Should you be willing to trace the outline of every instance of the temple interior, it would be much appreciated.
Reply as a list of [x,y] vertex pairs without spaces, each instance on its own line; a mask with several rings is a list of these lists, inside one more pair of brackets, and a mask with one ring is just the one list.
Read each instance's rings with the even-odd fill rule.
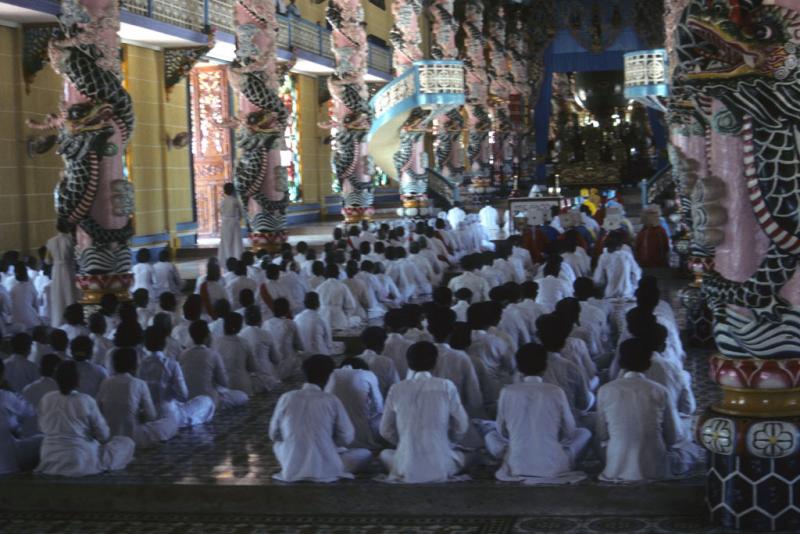
[[565,533],[800,532],[800,0],[0,0],[0,532]]

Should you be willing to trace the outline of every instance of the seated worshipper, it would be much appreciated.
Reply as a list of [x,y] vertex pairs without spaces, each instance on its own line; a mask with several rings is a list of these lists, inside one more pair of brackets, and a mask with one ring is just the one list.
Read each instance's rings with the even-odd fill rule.
[[57,367],[55,374],[58,390],[45,394],[38,407],[39,424],[45,436],[41,446],[41,457],[36,473],[76,477],[96,474],[106,471],[124,469],[132,459],[135,447],[134,441],[128,437],[119,435],[112,437],[105,419],[93,398],[78,391],[79,374],[75,362],[65,361]]
[[426,274],[420,270],[421,268],[419,262],[413,260],[409,257],[405,248],[396,246],[395,250],[396,262],[404,272],[407,281],[409,285],[413,290],[409,298],[414,297],[422,297],[432,294],[432,286]]
[[460,224],[466,217],[466,212],[462,208],[460,203],[456,203],[447,213],[447,219],[450,226],[452,230],[457,230]]
[[624,342],[620,348],[620,362],[625,374],[601,387],[598,392],[596,430],[596,438],[604,449],[606,466],[600,476],[601,480],[615,482],[631,482],[643,480],[658,480],[679,477],[688,474],[699,459],[700,449],[688,440],[681,440],[680,423],[676,412],[672,406],[669,393],[665,387],[646,378],[644,374],[649,369],[652,349],[648,341],[633,338]]
[[39,296],[28,276],[28,270],[24,263],[18,262],[15,268],[15,278],[17,282],[10,291],[12,328],[21,331],[29,332],[36,326],[42,325],[43,321],[39,315]]
[[221,280],[221,272],[218,264],[213,264],[209,263],[207,267],[207,271],[206,278],[199,287],[199,293],[201,297],[204,311],[209,318],[214,319],[218,318],[214,312],[214,304],[220,300],[224,300],[228,297]]
[[193,344],[182,353],[178,360],[183,372],[189,393],[190,399],[203,395],[211,397],[218,409],[234,408],[246,405],[250,398],[244,392],[228,388],[228,377],[220,355],[215,351],[209,348],[211,342],[209,329],[206,321],[199,320],[191,324],[189,331]]
[[669,267],[670,242],[666,230],[661,226],[660,215],[660,208],[656,205],[648,205],[642,211],[641,216],[642,228],[636,236],[634,250],[635,257],[639,265],[646,268],[663,267]]
[[384,327],[387,334],[382,355],[389,358],[394,362],[398,375],[402,380],[406,377],[408,369],[407,366],[406,353],[408,349],[413,343],[402,334],[407,330],[408,322],[407,311],[402,309],[390,309],[384,317]]
[[49,339],[49,345],[54,353],[63,359],[70,359],[68,353],[69,339],[65,331],[60,329],[54,329],[50,332]]
[[304,304],[306,309],[295,317],[294,319],[304,352],[311,355],[316,354],[332,355],[341,353],[343,349],[339,344],[333,341],[332,334],[328,325],[322,318],[318,310],[320,306],[319,297],[316,292],[311,291],[305,295]]
[[93,344],[93,348],[91,360],[94,363],[102,366],[107,370],[111,368],[111,364],[108,359],[114,346],[112,341],[106,337],[107,329],[107,325],[105,317],[101,312],[95,312],[89,316],[88,324],[89,332],[89,337]]
[[653,314],[651,308],[646,306],[637,306],[628,310],[625,315],[625,329],[620,333],[617,350],[611,362],[608,372],[609,379],[613,380],[618,377],[621,373],[620,361],[621,355],[619,348],[624,341],[631,338],[649,339],[651,333],[657,322],[656,318]]
[[143,380],[134,377],[137,369],[138,354],[133,348],[117,348],[112,355],[114,374],[104,380],[96,397],[97,403],[107,422],[113,436],[126,436],[132,438],[138,447],[149,447],[158,442],[167,441],[175,436],[178,430],[178,421],[170,416],[160,418],[154,406],[148,386]]
[[265,317],[272,317],[274,301],[279,298],[283,298],[290,302],[290,309],[293,298],[291,288],[280,278],[281,272],[280,266],[272,263],[268,263],[263,267],[266,274],[264,282],[259,287],[259,295],[261,302],[262,312]]
[[406,302],[413,298],[416,292],[416,287],[412,279],[408,278],[407,270],[399,260],[398,251],[399,247],[390,246],[385,249],[385,257],[386,261],[385,265],[386,275],[399,290],[398,302],[402,303]]
[[577,299],[571,297],[559,301],[554,312],[562,321],[562,325],[568,336],[562,355],[583,369],[592,390],[596,389],[599,384],[597,377],[597,367],[593,359],[600,354],[597,341],[590,330],[582,326],[579,321],[580,315],[580,305]]
[[228,314],[232,312],[232,308],[229,302],[225,299],[221,299],[214,302],[213,310],[215,319],[209,323],[209,327],[213,340],[224,335],[224,319]]
[[673,361],[666,358],[662,355],[666,348],[667,330],[662,324],[656,324],[651,327],[647,341],[651,343],[653,350],[650,368],[645,372],[645,377],[664,386],[668,390],[674,408],[682,415],[692,416],[696,409],[696,402],[694,394],[691,388],[691,376],[688,372],[683,370]]
[[485,231],[490,236],[495,236],[500,230],[498,211],[494,207],[487,203],[479,212],[478,216],[480,220],[480,223]]
[[362,322],[356,311],[357,304],[352,294],[346,285],[339,280],[339,267],[335,264],[327,264],[325,271],[326,280],[318,286],[316,290],[320,300],[320,314],[333,331],[357,328]]
[[345,271],[347,277],[343,282],[347,287],[352,295],[356,303],[355,313],[363,323],[369,318],[381,317],[383,314],[378,308],[379,305],[374,294],[368,285],[362,280],[355,278],[359,271],[358,267],[356,262],[351,260],[346,266]]
[[172,329],[172,323],[170,314],[163,313],[157,313],[153,318],[151,326],[153,326],[161,330],[166,338],[164,352],[167,357],[176,361],[183,349],[180,343],[170,336]]
[[613,298],[620,298],[629,299],[633,298],[637,283],[641,274],[641,270],[631,254],[626,251],[622,250],[622,238],[616,233],[611,233],[606,240],[606,251],[599,257],[593,280],[596,285],[604,287],[604,295],[606,299]]
[[[468,311],[468,322],[472,332],[472,342],[469,348],[469,353],[472,358],[480,360],[495,383],[500,384],[510,383],[514,371],[513,352],[511,346],[506,340],[490,330],[495,327],[501,315],[495,303],[486,303],[472,304]],[[484,399],[492,404],[496,398]]]
[[180,294],[183,284],[177,268],[170,260],[170,251],[167,247],[159,252],[158,262],[153,265],[153,283],[152,290],[154,299],[158,299],[164,292],[170,292],[174,294]]
[[456,314],[456,320],[462,322],[467,322],[467,311],[471,303],[472,297],[472,291],[466,287],[462,287],[455,292],[454,295],[456,302],[450,309]]
[[137,319],[142,329],[147,327],[153,315],[153,309],[151,306],[149,292],[143,288],[138,288],[132,295],[133,302],[135,306],[136,310]]
[[183,320],[176,324],[172,331],[171,335],[181,346],[183,350],[192,345],[192,340],[189,334],[189,328],[192,323],[201,319],[202,313],[202,299],[197,295],[189,295],[184,302],[182,308],[183,316]]
[[142,359],[137,376],[148,385],[152,400],[158,413],[159,418],[170,418],[176,421],[179,428],[185,428],[203,424],[213,419],[216,407],[211,396],[201,395],[188,400],[188,391],[181,367],[176,360],[167,357],[164,353],[165,344],[167,337],[162,329],[151,325],[144,333],[144,342],[147,355]]
[[585,478],[585,474],[572,471],[591,441],[591,432],[587,429],[577,427],[564,391],[558,386],[544,382],[542,376],[547,368],[548,354],[544,347],[533,342],[522,346],[516,353],[517,368],[522,376],[521,382],[505,386],[500,394],[498,405],[496,424],[487,426],[490,430],[485,437],[488,451],[503,462],[495,477],[502,481],[521,481],[529,484],[546,483],[573,483]]
[[91,359],[93,352],[93,341],[87,336],[77,336],[70,344],[70,351],[72,358],[76,363],[79,375],[79,384],[77,390],[94,398],[95,398],[99,391],[101,384],[109,375],[108,371],[102,366],[92,362]]
[[215,257],[212,256],[206,260],[206,274],[202,274],[198,276],[195,282],[195,286],[194,293],[199,295],[201,286],[207,279],[207,273],[210,266],[214,265],[219,266],[219,260]]
[[393,360],[387,356],[383,356],[387,335],[384,329],[380,327],[368,327],[361,334],[360,338],[365,348],[364,352],[357,356],[357,357],[366,362],[372,372],[377,376],[380,387],[381,394],[385,397],[392,385],[400,381],[399,375]]
[[508,324],[516,324],[519,331],[518,347],[534,340],[535,336],[535,320],[543,313],[540,306],[534,302],[535,296],[538,291],[538,284],[530,282],[536,286],[532,289],[533,295],[533,299],[529,299],[528,295],[531,292],[531,288],[526,286],[528,293],[523,295],[523,286],[513,282],[509,282],[503,286],[503,291],[507,304],[503,311],[500,327],[503,328]]
[[60,326],[60,329],[66,333],[70,341],[80,335],[88,335],[89,333],[86,327],[85,322],[84,310],[82,305],[78,303],[73,303],[66,307],[63,314],[65,323]]
[[[53,378],[57,367],[62,361],[56,354],[45,354],[41,359],[39,367],[41,378],[26,386],[20,395],[38,412],[39,403],[45,394],[58,389],[57,384]],[[35,417],[28,420],[23,421],[23,435],[30,436],[41,433],[38,423],[38,418]]]
[[397,304],[397,294],[392,294],[375,274],[375,266],[373,262],[366,260],[361,262],[360,266],[360,270],[355,276],[355,278],[365,283],[372,293],[378,306],[371,314],[376,318],[380,318],[385,314],[386,310],[385,304]]
[[228,283],[235,278],[236,274],[235,271],[238,260],[236,257],[228,257],[225,263],[225,273],[222,275],[221,282],[223,286],[227,286]]
[[[581,326],[588,328],[599,341],[599,348],[601,352],[606,353],[611,349],[610,328],[606,310],[596,304],[601,302],[594,298],[595,288],[592,278],[584,277],[579,277],[573,285],[575,298],[578,299],[580,306],[580,314],[579,318]],[[595,361],[600,361],[596,357]]]
[[425,309],[420,304],[407,304],[403,306],[407,323],[404,337],[412,342],[423,341],[432,341],[430,334],[424,329],[423,324],[425,313]]
[[237,261],[234,270],[234,277],[226,283],[226,289],[229,301],[233,303],[238,302],[242,290],[247,289],[255,293],[258,289],[258,284],[247,276],[247,268],[243,261]]
[[543,277],[537,280],[538,288],[536,302],[544,308],[547,313],[552,313],[558,301],[564,298],[572,296],[572,282],[568,282],[559,276],[562,264],[561,258],[557,254],[549,257],[543,267],[542,271]]
[[465,468],[467,459],[464,453],[454,450],[450,439],[457,440],[468,430],[469,421],[454,384],[447,379],[437,378],[431,375],[437,364],[437,349],[431,342],[418,342],[410,347],[407,354],[408,366],[410,370],[409,378],[394,385],[386,398],[380,429],[382,437],[398,448],[381,451],[380,458],[389,473],[387,481],[414,483],[446,482]]
[[311,266],[311,276],[309,280],[309,286],[311,290],[315,290],[321,283],[325,281],[325,264],[321,261],[314,261]]
[[117,296],[112,293],[104,293],[100,299],[100,308],[98,311],[104,316],[106,323],[106,332],[109,334],[115,330],[119,321],[118,312],[119,302]]
[[285,260],[280,264],[281,272],[279,279],[284,286],[289,288],[289,299],[291,310],[293,315],[298,313],[303,310],[303,300],[306,292],[310,290],[306,277],[299,274],[299,269],[297,265],[291,258],[290,252],[284,252]]
[[412,271],[418,290],[418,294],[425,295],[431,294],[434,286],[438,285],[440,277],[435,272],[428,259],[422,255],[421,241],[414,241],[409,244],[409,251],[410,255],[407,259],[409,265],[414,267]]
[[436,366],[432,372],[434,376],[450,380],[456,387],[463,406],[470,417],[482,417],[483,411],[483,399],[476,371],[467,353],[460,350],[453,349],[447,342],[456,322],[456,317],[452,310],[444,308],[438,310],[428,318],[428,329],[433,337],[438,354]]
[[400,306],[403,302],[402,292],[395,283],[393,279],[386,273],[383,261],[374,263],[374,273],[382,287],[381,297],[382,301],[395,306]]
[[239,313],[231,312],[224,317],[224,335],[213,339],[212,348],[220,354],[228,377],[229,386],[234,389],[242,391],[250,397],[254,391],[250,375],[255,369],[251,347],[239,334],[243,325],[243,318]]
[[32,341],[33,341],[30,354],[28,358],[30,361],[37,365],[41,364],[41,360],[44,355],[52,352],[52,349],[49,345],[49,327],[46,325],[39,325],[41,326],[34,327],[31,332]]
[[491,288],[487,280],[475,272],[481,267],[481,262],[480,255],[474,254],[465,256],[461,260],[461,266],[464,272],[462,274],[451,279],[448,284],[448,288],[455,294],[460,288],[468,288],[472,293],[472,303],[483,302],[489,300],[489,292]]
[[277,365],[278,374],[282,379],[286,379],[296,371],[300,362],[298,355],[304,349],[297,326],[291,318],[288,299],[280,298],[274,301],[273,306],[274,316],[263,323],[262,327],[270,336],[273,341],[277,354],[280,359]]
[[380,421],[383,411],[383,396],[380,390],[377,378],[362,359],[355,357],[345,359],[338,370],[333,371],[325,388],[326,392],[334,394],[342,403],[355,430],[355,437],[350,446],[364,448],[373,450],[382,448],[379,430]]
[[589,417],[583,418],[594,404],[594,396],[586,379],[586,372],[571,361],[563,357],[561,353],[565,346],[568,336],[568,331],[563,326],[561,319],[554,314],[540,316],[536,323],[538,339],[548,352],[548,366],[542,378],[545,382],[559,386],[565,392],[574,416],[580,425],[585,426],[592,422]]
[[149,295],[153,293],[153,289],[156,284],[154,268],[150,263],[151,259],[151,254],[150,250],[146,248],[142,248],[137,251],[136,256],[136,265],[131,269],[134,277],[134,282],[131,288],[132,293],[139,289],[143,289],[147,290]]
[[[31,427],[35,430],[36,412],[33,405],[20,396],[5,389],[0,389],[0,474],[6,474],[32,470],[38,464],[42,435],[35,435],[20,438],[23,434],[23,427]],[[4,365],[0,360],[0,383],[3,379]]]
[[591,259],[584,248],[578,244],[579,238],[575,229],[569,229],[562,237],[561,246],[563,262],[570,266],[575,276],[587,276],[591,274]]
[[241,331],[239,335],[248,345],[253,357],[253,373],[252,378],[254,391],[259,392],[273,390],[281,381],[276,367],[280,360],[270,335],[261,328],[262,322],[262,316],[260,306],[252,305],[245,309],[244,316],[246,326]]
[[528,325],[521,314],[516,311],[514,305],[519,298],[520,293],[518,289],[515,292],[516,284],[513,282],[509,282],[503,285],[495,287],[490,291],[490,295],[492,302],[498,306],[501,314],[500,320],[496,328],[502,333],[501,336],[508,342],[513,352],[516,352],[517,348],[523,344],[530,342],[531,333]]
[[[155,315],[162,314],[162,313],[168,315],[171,327],[180,322],[180,319],[176,312],[177,304],[176,296],[172,292],[164,291],[158,298],[158,306],[154,311],[154,315],[151,319],[150,324],[153,322]],[[171,328],[167,335],[171,334]]]
[[15,393],[19,394],[28,385],[34,382],[40,378],[40,374],[37,365],[27,359],[31,351],[32,339],[27,333],[19,333],[14,335],[11,339],[10,347],[12,351],[12,355],[4,361],[5,370],[4,375],[5,381],[9,389]]
[[345,449],[355,438],[354,428],[341,401],[335,395],[323,391],[335,367],[333,359],[324,355],[315,355],[306,359],[302,366],[306,381],[301,389],[284,393],[279,399],[269,425],[269,437],[274,442],[273,449],[282,469],[274,478],[286,482],[308,481],[319,482],[333,482],[342,478],[353,478],[353,473],[364,469],[373,458],[367,449]]
[[239,293],[237,302],[240,307],[234,310],[238,313],[243,314],[245,309],[253,305],[256,305],[255,295],[253,291],[249,289],[245,288]]

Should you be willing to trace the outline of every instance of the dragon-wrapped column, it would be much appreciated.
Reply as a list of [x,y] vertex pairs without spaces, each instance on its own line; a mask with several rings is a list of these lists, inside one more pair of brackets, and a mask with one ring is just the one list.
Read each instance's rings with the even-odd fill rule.
[[511,56],[506,47],[506,12],[500,6],[490,18],[487,26],[489,63],[487,68],[489,76],[494,137],[494,173],[498,178],[497,185],[501,185],[511,175],[513,167],[513,135],[509,107],[509,101],[513,86],[510,65]]
[[342,194],[344,220],[347,224],[370,219],[374,212],[373,206],[372,163],[366,152],[366,138],[371,120],[371,112],[368,104],[369,93],[365,79],[367,68],[367,37],[364,19],[364,11],[360,0],[330,0],[327,11],[327,18],[332,28],[331,41],[337,69],[329,79],[328,85],[333,101],[331,128],[335,130],[333,138],[332,164],[334,176],[334,189]]
[[[464,150],[461,140],[464,121],[460,108],[455,108],[436,119],[437,125],[434,146],[436,171],[448,178],[460,180],[464,170]],[[434,60],[454,60],[458,58],[458,51],[455,39],[459,26],[454,16],[454,0],[434,0],[430,7],[430,12],[433,18],[432,31],[433,43],[431,49],[431,54]]]
[[464,49],[463,54],[466,71],[467,102],[465,106],[468,122],[468,138],[467,159],[472,177],[470,189],[479,200],[493,191],[489,176],[489,134],[492,124],[488,109],[489,79],[487,73],[485,54],[486,38],[483,32],[484,22],[484,9],[483,2],[476,0],[468,0],[465,5],[465,12],[462,28],[464,32]]
[[132,282],[129,241],[133,234],[133,190],[125,176],[123,157],[133,130],[134,119],[131,99],[122,82],[119,29],[119,3],[115,0],[63,0],[59,17],[60,30],[50,43],[49,54],[52,66],[65,81],[61,115],[49,115],[45,125],[31,125],[40,128],[54,127],[59,129],[59,152],[66,166],[55,192],[56,210],[59,218],[66,219],[75,226],[78,269],[76,279],[84,303],[96,303],[104,293],[115,293],[121,299],[129,298],[128,290]]
[[[716,174],[725,195],[709,194],[707,186],[693,188],[691,199],[692,249],[715,258],[702,280],[702,295],[713,315],[713,333],[718,352],[710,357],[710,376],[722,391],[721,398],[698,419],[697,437],[708,452],[707,501],[713,521],[725,527],[759,531],[800,531],[800,513],[797,499],[800,480],[800,278],[797,272],[800,253],[800,191],[797,123],[800,118],[800,97],[796,88],[800,82],[800,4],[794,0],[754,2],[689,0],[682,12],[676,36],[677,65],[672,77],[675,93],[693,100],[708,118],[707,149],[710,179]],[[708,222],[716,209],[727,213],[716,234]]]
[[234,175],[235,187],[247,211],[251,231],[250,236],[253,248],[277,251],[286,239],[286,210],[289,200],[286,169],[281,163],[280,153],[284,146],[284,134],[289,114],[279,95],[280,79],[277,70],[277,36],[278,28],[274,0],[237,0],[234,6],[234,22],[237,41],[236,58],[230,69],[231,84],[239,93],[238,127],[236,137],[238,151]]
[[[427,181],[427,155],[424,149],[424,132],[420,126],[428,114],[421,108],[415,108],[400,131],[400,149],[394,154],[393,162],[396,169],[404,215],[408,217],[420,217],[428,214]],[[422,12],[422,0],[395,0],[391,3],[394,23],[389,36],[393,46],[393,62],[396,76],[400,76],[412,67],[414,62],[424,59],[421,47],[422,41],[419,22],[419,18]]]

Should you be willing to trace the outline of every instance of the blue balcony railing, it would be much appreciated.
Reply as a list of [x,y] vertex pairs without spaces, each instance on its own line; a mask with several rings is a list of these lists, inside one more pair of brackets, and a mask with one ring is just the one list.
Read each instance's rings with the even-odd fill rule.
[[[136,14],[141,15],[179,27],[199,32],[209,25],[223,32],[234,33],[233,24],[233,0],[123,0],[123,9]],[[328,59],[334,58],[331,48],[331,33],[327,28],[298,17],[278,15],[279,28],[278,45],[284,49],[294,48],[315,54]],[[391,72],[391,54],[390,49],[370,43],[368,50],[368,67],[387,73]]]

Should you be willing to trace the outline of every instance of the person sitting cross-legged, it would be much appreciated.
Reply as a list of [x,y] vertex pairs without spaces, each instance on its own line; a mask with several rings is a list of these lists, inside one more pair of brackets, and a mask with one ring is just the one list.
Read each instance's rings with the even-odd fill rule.
[[[35,428],[36,413],[34,407],[23,398],[13,392],[6,389],[0,389],[0,474],[12,473],[30,470],[35,467],[39,459],[39,451],[42,440],[42,435],[31,435],[25,438],[23,431],[26,426],[31,426]],[[2,361],[0,361],[0,382],[3,382],[5,369]]]
[[595,436],[605,457],[605,467],[600,476],[601,480],[616,482],[628,482],[674,478],[688,474],[699,458],[701,450],[688,440],[682,438],[679,421],[668,391],[665,387],[645,377],[645,373],[651,365],[652,341],[632,337],[620,345],[620,365],[623,371],[622,376],[600,387],[598,391],[596,429]]
[[500,393],[496,423],[496,428],[485,436],[487,448],[495,457],[504,460],[495,477],[503,481],[521,481],[529,483],[575,482],[586,477],[583,473],[571,472],[591,440],[591,432],[587,429],[577,427],[565,393],[559,386],[543,382],[542,376],[547,368],[548,360],[547,350],[539,344],[531,343],[522,346],[516,353],[517,368],[522,377],[521,382],[505,386]]
[[351,446],[371,449],[382,449],[379,431],[379,426],[383,408],[383,396],[380,391],[377,377],[369,368],[366,362],[359,357],[345,359],[339,368],[333,372],[324,390],[337,396],[344,406],[355,429],[355,438]]
[[469,420],[459,398],[458,390],[450,380],[433,377],[432,372],[437,364],[437,349],[431,342],[414,343],[408,350],[407,357],[410,377],[392,386],[386,399],[380,429],[382,437],[398,448],[381,451],[380,458],[389,473],[388,480],[409,483],[445,482],[464,469],[467,463],[466,455],[452,448],[451,438],[456,441],[468,430]]
[[382,355],[384,350],[387,337],[385,330],[380,327],[368,327],[361,333],[361,340],[365,349],[358,357],[368,364],[369,368],[376,376],[379,382],[381,393],[384,397],[387,394],[391,386],[400,381],[399,374],[393,361],[388,357]]
[[324,355],[313,355],[303,362],[302,367],[306,382],[301,389],[284,393],[279,399],[269,425],[269,437],[274,442],[273,449],[282,469],[274,478],[287,482],[305,481],[332,482],[342,478],[353,478],[353,473],[364,469],[373,458],[367,449],[345,449],[355,438],[354,428],[341,401],[334,394],[323,391],[335,367],[334,359]]
[[70,352],[73,359],[76,363],[80,377],[78,389],[81,392],[96,398],[98,392],[102,383],[109,375],[108,371],[102,366],[91,361],[93,350],[93,340],[88,336],[81,335],[73,339],[70,344]]

